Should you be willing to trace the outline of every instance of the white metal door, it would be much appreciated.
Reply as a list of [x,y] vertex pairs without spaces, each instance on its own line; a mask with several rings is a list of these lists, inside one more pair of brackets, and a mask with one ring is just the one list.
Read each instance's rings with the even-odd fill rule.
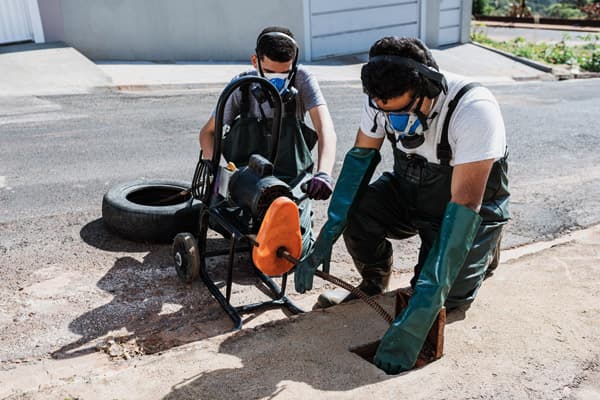
[[462,0],[441,0],[440,7],[440,25],[438,43],[441,47],[443,45],[459,43],[460,41],[462,14]]
[[385,36],[408,36],[419,37],[420,29],[420,0],[310,0],[310,13],[311,59],[317,59],[332,56],[366,52],[375,41]]
[[24,0],[0,0],[0,44],[31,40],[34,38],[30,15],[28,2]]

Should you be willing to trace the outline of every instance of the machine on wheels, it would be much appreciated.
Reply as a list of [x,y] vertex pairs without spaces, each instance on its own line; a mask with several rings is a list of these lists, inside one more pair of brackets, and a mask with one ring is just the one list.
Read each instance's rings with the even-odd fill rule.
[[[174,240],[172,250],[178,276],[185,282],[191,282],[199,276],[216,299],[234,322],[234,329],[240,329],[242,325],[241,314],[268,306],[283,306],[293,313],[304,312],[285,295],[288,268],[282,273],[273,272],[272,276],[281,276],[281,286],[261,270],[251,260],[251,267],[256,274],[269,290],[270,300],[257,303],[235,306],[231,302],[234,266],[236,262],[236,253],[252,251],[257,244],[256,236],[267,211],[275,200],[282,197],[294,201],[300,201],[293,196],[290,186],[273,175],[274,165],[277,154],[283,114],[283,104],[277,89],[266,79],[256,76],[243,76],[229,84],[220,95],[216,108],[213,156],[210,162],[199,160],[193,179],[191,191],[194,198],[200,201],[200,216],[196,234],[186,232],[177,234]],[[223,123],[225,106],[232,93],[245,85],[251,85],[251,91],[258,101],[268,101],[274,113],[272,123],[271,133],[267,139],[268,147],[264,152],[265,156],[254,154],[250,155],[247,165],[239,168],[230,163],[225,167],[220,165],[222,153],[222,137],[231,128]],[[225,295],[210,276],[207,267],[207,258],[228,255]],[[207,251],[207,236],[209,227],[220,233],[230,242],[227,249]],[[301,249],[297,249],[295,256],[299,258]]]

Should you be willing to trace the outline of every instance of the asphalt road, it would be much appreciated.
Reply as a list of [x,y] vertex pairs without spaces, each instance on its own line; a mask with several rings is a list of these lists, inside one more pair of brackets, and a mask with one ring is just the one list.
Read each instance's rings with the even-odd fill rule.
[[[203,89],[174,92],[151,91],[132,93],[105,92],[83,95],[40,97],[0,98],[0,224],[27,218],[34,225],[39,218],[76,212],[94,212],[100,217],[101,197],[112,185],[138,177],[191,179],[198,155],[197,133],[216,102],[219,89],[208,87]],[[498,98],[504,114],[508,135],[513,218],[507,229],[505,247],[553,237],[572,229],[592,225],[600,221],[600,171],[598,151],[600,147],[600,80],[546,82],[493,86],[492,90]],[[358,83],[322,84],[339,135],[336,174],[346,151],[352,146],[360,115],[361,89]],[[387,142],[379,170],[390,169],[392,162]]]
[[492,39],[499,41],[506,41],[521,37],[530,42],[537,43],[541,42],[554,43],[564,40],[570,45],[581,45],[588,43],[583,38],[587,36],[592,38],[599,33],[590,32],[562,30],[538,29],[511,27],[505,27],[479,26],[475,28],[485,33]]

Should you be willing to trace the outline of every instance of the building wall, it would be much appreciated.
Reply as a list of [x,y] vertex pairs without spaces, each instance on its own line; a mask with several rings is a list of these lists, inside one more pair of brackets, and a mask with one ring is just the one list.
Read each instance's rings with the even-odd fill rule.
[[422,31],[422,38],[430,48],[435,48],[446,45],[465,43],[470,42],[471,0],[424,0],[422,12],[424,28]]
[[288,26],[294,33],[301,49],[300,58],[305,61],[325,57],[366,51],[377,38],[390,35],[418,36],[433,49],[441,45],[469,42],[471,0],[256,0],[252,1],[234,0],[38,0],[46,41],[62,41],[76,48],[90,58],[99,60],[210,61],[246,61],[253,52],[256,37],[262,28],[269,25]]
[[460,43],[462,20],[462,0],[440,0],[440,7],[439,30],[439,37],[438,46]]
[[256,36],[267,25],[282,25],[291,29],[298,39],[299,45],[303,48],[304,28],[303,5],[302,0],[265,0],[243,1],[217,0],[40,0],[40,4],[47,1],[44,22],[49,24],[53,40],[61,40],[74,47],[92,59],[113,60],[157,60],[161,61],[178,60],[206,61],[211,60],[246,60],[253,52]]
[[366,52],[375,41],[384,36],[419,36],[420,14],[420,0],[310,0],[310,22],[312,58],[316,59],[325,57]]
[[38,3],[46,42],[64,41],[64,23],[60,4],[60,0],[38,0]]

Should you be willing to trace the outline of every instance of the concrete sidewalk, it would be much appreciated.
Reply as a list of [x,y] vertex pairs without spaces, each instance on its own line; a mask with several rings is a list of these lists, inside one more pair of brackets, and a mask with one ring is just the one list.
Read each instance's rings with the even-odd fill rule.
[[103,87],[112,85],[110,77],[104,73],[91,61],[73,48],[60,43],[50,43],[48,44],[24,44],[5,46],[0,46],[0,96],[18,96],[86,93],[96,87]]
[[[79,398],[86,399],[228,399],[232,398],[325,399],[399,398],[416,399],[598,399],[600,395],[600,304],[598,300],[600,276],[598,245],[600,238],[600,225],[543,244],[542,250],[536,245],[505,251],[501,264],[494,276],[485,281],[474,304],[466,313],[456,311],[449,313],[445,332],[444,357],[420,369],[391,377],[349,350],[379,339],[387,329],[387,324],[362,302],[358,301],[213,337],[178,347],[161,353],[128,359],[111,359],[103,352],[95,352],[68,359],[41,359],[37,362],[19,364],[0,372],[0,398],[15,399]],[[377,299],[391,312],[393,307],[393,296],[382,296]]]
[[[118,86],[187,85],[210,84],[224,84],[230,81],[233,76],[250,68],[250,62],[242,63],[203,63],[179,62],[171,64],[105,62],[98,61],[97,66],[111,78],[113,85]],[[502,83],[526,80],[551,79],[549,75],[498,54],[470,44],[466,44],[439,50],[431,50],[434,56],[444,73],[471,77],[483,83]],[[367,54],[341,57],[329,61],[304,64],[307,69],[314,73],[320,82],[360,81],[360,68],[369,59]]]
[[[73,48],[60,44],[48,44],[44,45],[26,44],[27,45],[0,46],[0,96],[20,96],[87,93],[99,88],[189,88],[210,85],[220,88],[234,76],[250,67],[250,62],[225,63],[217,62],[182,62],[170,63],[98,61],[94,63]],[[542,79],[552,79],[552,76],[493,52],[471,44],[466,44],[432,51],[443,72],[470,77],[486,84]],[[321,82],[359,82],[361,65],[368,59],[365,54],[306,64],[307,69],[313,72]]]

